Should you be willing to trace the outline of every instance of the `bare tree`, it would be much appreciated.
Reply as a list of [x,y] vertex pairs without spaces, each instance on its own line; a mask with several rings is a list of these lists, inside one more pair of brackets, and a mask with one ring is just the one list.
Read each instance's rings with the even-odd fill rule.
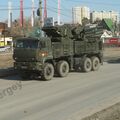
[[90,23],[90,20],[87,18],[83,18],[82,21],[82,25],[84,26]]

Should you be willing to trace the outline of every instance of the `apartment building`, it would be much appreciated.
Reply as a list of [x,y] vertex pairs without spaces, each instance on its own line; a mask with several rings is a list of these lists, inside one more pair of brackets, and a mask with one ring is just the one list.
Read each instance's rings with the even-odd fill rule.
[[90,16],[91,22],[95,22],[97,20],[101,20],[107,18],[112,19],[113,22],[117,22],[118,24],[119,20],[119,13],[114,11],[107,11],[109,12],[105,11],[103,11],[97,12],[99,11],[94,11],[92,12],[91,12]]
[[82,24],[82,19],[85,18],[90,19],[90,9],[87,7],[85,6],[81,7],[83,6],[79,6],[77,7],[73,7],[72,10],[72,19],[74,24]]

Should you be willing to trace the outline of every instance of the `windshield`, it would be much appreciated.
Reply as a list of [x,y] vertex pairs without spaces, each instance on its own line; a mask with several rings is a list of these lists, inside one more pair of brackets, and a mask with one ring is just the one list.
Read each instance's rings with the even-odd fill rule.
[[38,41],[28,40],[18,40],[16,43],[16,47],[19,48],[34,48],[32,49],[37,48],[38,48]]

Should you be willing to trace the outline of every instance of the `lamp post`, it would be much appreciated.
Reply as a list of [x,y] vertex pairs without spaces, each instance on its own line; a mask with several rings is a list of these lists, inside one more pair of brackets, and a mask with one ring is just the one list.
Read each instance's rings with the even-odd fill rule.
[[12,4],[10,0],[8,3],[8,27],[11,28],[12,26]]
[[5,46],[5,22],[4,24],[4,28],[3,32],[4,40],[4,48]]
[[58,25],[60,25],[60,0],[58,0]]

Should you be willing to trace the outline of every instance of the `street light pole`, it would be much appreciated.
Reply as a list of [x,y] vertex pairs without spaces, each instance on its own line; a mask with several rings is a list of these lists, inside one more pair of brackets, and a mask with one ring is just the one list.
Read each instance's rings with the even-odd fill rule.
[[40,24],[40,28],[42,28],[42,0],[39,0],[39,14],[40,12],[39,16]]
[[5,46],[5,22],[4,24],[4,28],[3,32],[4,38],[4,48]]
[[58,0],[58,25],[60,25],[60,0]]

